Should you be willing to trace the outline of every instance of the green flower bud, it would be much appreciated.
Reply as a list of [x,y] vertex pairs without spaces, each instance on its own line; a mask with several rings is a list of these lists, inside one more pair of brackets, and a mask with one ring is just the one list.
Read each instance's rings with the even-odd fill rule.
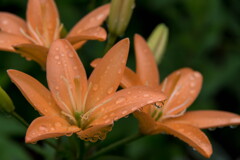
[[168,29],[166,25],[164,24],[159,24],[153,31],[149,37],[147,42],[154,55],[155,59],[159,65],[160,61],[161,62],[166,46],[168,39]]
[[5,91],[0,87],[0,111],[4,111],[10,113],[14,111],[15,109],[15,108],[12,101]]
[[133,10],[133,9],[135,5],[134,0],[112,0],[111,3],[110,14],[108,20],[108,27],[111,34],[114,34],[118,36],[123,35],[129,23]]

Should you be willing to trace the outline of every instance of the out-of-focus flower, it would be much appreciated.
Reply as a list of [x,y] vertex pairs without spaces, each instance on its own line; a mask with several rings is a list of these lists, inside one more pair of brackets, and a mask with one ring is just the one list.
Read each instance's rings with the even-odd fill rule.
[[[134,38],[135,45],[136,63],[136,73],[126,67],[122,82],[122,86],[126,88],[141,84],[158,89],[159,92],[163,92],[167,97],[166,103],[156,103],[153,105],[147,105],[143,107],[142,111],[138,111],[134,114],[139,121],[140,125],[140,129],[143,134],[152,134],[167,133],[175,136],[187,143],[194,148],[205,157],[210,157],[212,153],[212,147],[207,137],[200,129],[220,127],[232,125],[240,125],[240,116],[236,114],[228,112],[208,110],[194,111],[190,111],[186,112],[186,109],[194,102],[200,91],[202,84],[202,76],[200,73],[188,68],[179,69],[171,74],[159,85],[159,75],[157,65],[148,45],[142,37],[136,34]],[[95,61],[95,65],[100,62]]]
[[148,41],[148,45],[154,55],[155,59],[158,64],[160,63],[164,54],[164,53],[168,39],[168,29],[166,25],[164,24],[159,24],[153,31],[149,37],[147,43]]
[[100,64],[96,67],[88,80],[86,76],[85,70],[77,54],[68,41],[64,40],[57,40],[51,45],[48,56],[46,70],[48,83],[50,91],[35,79],[27,74],[14,70],[7,70],[11,79],[18,87],[26,98],[32,105],[42,116],[34,120],[29,127],[26,134],[26,142],[31,143],[39,140],[66,135],[70,135],[75,132],[81,139],[94,142],[100,139],[104,139],[107,132],[111,130],[113,122],[141,108],[142,106],[160,101],[165,100],[165,96],[161,93],[155,91],[145,86],[139,87],[133,87],[116,92],[121,80],[125,68],[129,47],[129,39],[124,39],[111,48],[103,58]]
[[11,99],[5,91],[0,87],[0,111],[3,111],[9,113],[13,112],[15,109],[15,108]]
[[[19,17],[10,13],[4,12],[0,12],[0,50],[15,52],[20,54],[30,60],[33,60],[40,64],[44,68],[45,68],[48,49],[52,42],[57,39],[60,38],[60,34],[63,27],[60,23],[58,11],[55,4],[53,0],[29,0],[28,3],[26,16],[27,18],[26,22]],[[87,15],[77,23],[67,35],[66,38],[74,47],[76,49],[80,48],[87,40],[98,40],[102,41],[106,39],[106,31],[100,26],[109,14],[109,10],[110,6],[107,4],[96,9]]]

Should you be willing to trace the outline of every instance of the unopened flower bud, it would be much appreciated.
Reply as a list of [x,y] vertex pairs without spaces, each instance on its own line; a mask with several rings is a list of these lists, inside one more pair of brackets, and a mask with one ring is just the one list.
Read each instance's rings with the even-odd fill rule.
[[149,37],[148,40],[148,44],[154,55],[155,59],[159,65],[160,61],[161,62],[166,46],[168,39],[168,29],[166,25],[164,24],[159,24],[153,31]]
[[12,101],[5,91],[0,87],[0,111],[8,112],[9,113],[13,112],[15,108]]
[[111,2],[111,6],[110,13],[108,21],[108,27],[111,34],[115,34],[117,36],[123,35],[127,27],[131,17],[135,3],[134,2],[136,1],[132,0],[112,0]]

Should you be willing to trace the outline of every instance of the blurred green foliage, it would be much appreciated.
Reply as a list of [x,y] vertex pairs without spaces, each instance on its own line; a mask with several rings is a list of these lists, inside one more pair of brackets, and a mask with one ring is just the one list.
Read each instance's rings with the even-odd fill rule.
[[[198,98],[190,109],[213,109],[229,111],[240,114],[240,7],[240,0],[234,0],[229,1],[219,0],[147,0],[136,0],[136,4],[133,15],[128,28],[123,38],[128,36],[133,44],[133,34],[138,33],[147,39],[153,29],[160,23],[165,23],[169,28],[169,41],[162,62],[159,66],[161,74],[161,80],[173,71],[181,67],[190,67],[201,72],[204,77],[204,81],[202,90]],[[99,158],[100,159],[113,159],[126,160],[130,159],[139,160],[157,160],[161,159],[174,160],[201,160],[205,159],[187,145],[172,136],[164,135],[156,135],[154,136],[148,136],[131,143],[112,151],[108,156]],[[54,152],[49,146],[41,146],[46,156],[40,157],[39,148],[24,144],[24,139],[25,129],[21,124],[10,118],[0,115],[0,160],[14,160],[47,159],[52,159]],[[35,62],[28,61],[16,54],[7,52],[0,52],[0,84],[6,91],[13,100],[16,107],[16,111],[30,123],[38,114],[23,97],[16,87],[11,83],[5,71],[10,68],[19,70],[29,74],[46,84],[45,73]],[[235,160],[240,158],[240,136],[239,138],[240,129],[223,128],[212,131],[206,131],[213,145],[214,152],[211,159],[226,160]],[[69,31],[76,22],[90,11],[100,5],[107,2],[107,0],[56,0],[62,22],[67,30]],[[97,146],[109,144],[114,141],[130,135],[137,132],[137,122],[132,115],[128,117],[130,118],[119,120],[115,125],[112,131],[104,142],[97,142]],[[101,56],[106,42],[88,42],[78,52],[89,74],[92,69],[89,64],[93,59]],[[25,13],[27,0],[0,0],[0,10],[10,12],[25,18]],[[131,51],[129,58],[128,65],[134,69],[134,63],[133,45],[131,46]]]

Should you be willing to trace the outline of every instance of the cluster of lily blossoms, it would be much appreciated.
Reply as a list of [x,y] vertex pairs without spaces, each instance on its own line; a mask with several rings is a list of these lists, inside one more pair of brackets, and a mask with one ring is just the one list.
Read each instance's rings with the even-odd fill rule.
[[[60,23],[57,9],[53,0],[29,0],[27,10],[27,18],[26,22],[22,19],[10,13],[0,12],[0,49],[5,51],[16,52],[29,59],[36,61],[44,69],[46,69],[46,77],[49,89],[48,89],[37,80],[29,75],[13,69],[7,70],[8,74],[12,81],[19,89],[31,105],[39,112],[41,116],[35,119],[30,125],[27,130],[25,139],[26,143],[33,143],[37,141],[67,135],[72,135],[74,132],[81,140],[94,142],[105,139],[107,134],[112,128],[114,122],[132,113],[138,119],[141,134],[146,135],[165,133],[174,135],[194,148],[201,154],[206,157],[210,157],[212,153],[212,147],[210,141],[201,129],[240,124],[240,116],[236,114],[222,111],[212,111],[208,110],[196,111],[186,111],[188,107],[192,104],[197,97],[201,89],[203,77],[200,73],[190,68],[181,68],[172,73],[159,84],[160,78],[158,68],[152,52],[147,43],[140,35],[136,34],[134,38],[134,42],[136,61],[136,73],[126,66],[130,43],[128,38],[124,39],[115,44],[102,58],[95,60],[90,64],[95,68],[88,79],[84,67],[80,59],[75,50],[80,48],[87,40],[97,40],[104,41],[107,36],[107,32],[101,26],[109,14],[110,4],[99,7],[90,13],[77,23],[64,39],[60,39],[61,31],[63,27]],[[119,85],[123,88],[119,90]]]

